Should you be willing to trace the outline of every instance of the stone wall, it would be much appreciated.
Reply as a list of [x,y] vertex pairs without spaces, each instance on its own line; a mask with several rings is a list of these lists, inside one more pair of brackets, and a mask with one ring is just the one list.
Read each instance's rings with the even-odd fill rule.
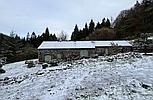
[[100,56],[109,55],[113,55],[119,53],[123,53],[132,51],[132,47],[122,47],[116,46],[112,46],[110,47],[96,47],[95,52],[97,54]]
[[62,50],[64,49],[60,50],[39,50],[38,53],[38,57],[40,62],[45,62],[45,56],[49,55],[52,62],[53,61],[61,61],[74,60],[79,59],[83,56],[81,56],[81,52],[84,50],[86,53],[86,51],[88,52],[88,56],[85,57],[91,57],[96,54],[100,55],[98,56],[111,55],[119,53],[128,52],[132,51],[131,50],[131,47],[96,47],[96,49],[79,49],[75,50],[76,49],[72,50]]
[[[38,57],[40,62],[45,62],[45,57],[46,55],[50,55],[52,60],[59,60],[57,61],[66,60],[71,60],[78,59],[82,56],[80,56],[80,51],[81,53],[82,49],[78,50],[39,50]],[[88,57],[93,56],[91,55],[95,54],[95,49],[83,49],[89,52],[87,53],[89,54]]]

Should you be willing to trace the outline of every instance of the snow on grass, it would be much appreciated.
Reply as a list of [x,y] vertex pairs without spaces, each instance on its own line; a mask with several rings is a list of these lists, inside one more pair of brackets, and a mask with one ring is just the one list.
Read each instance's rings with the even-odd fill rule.
[[69,62],[65,62],[58,65],[60,66],[51,67],[44,69],[42,69],[41,65],[37,64],[36,67],[31,68],[27,68],[23,61],[6,65],[2,68],[6,70],[6,73],[0,75],[0,94],[1,100],[17,100],[15,99],[24,100],[81,100],[137,100],[153,100],[153,56],[143,56],[136,54],[128,53],[126,54],[119,54],[114,56],[108,57],[100,57],[97,59],[85,59]]

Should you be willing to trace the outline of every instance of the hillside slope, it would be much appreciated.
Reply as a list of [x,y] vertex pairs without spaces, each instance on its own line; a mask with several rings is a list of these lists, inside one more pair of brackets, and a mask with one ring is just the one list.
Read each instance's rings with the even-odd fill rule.
[[143,0],[141,3],[137,2],[131,9],[122,11],[117,18],[114,23],[115,29],[116,32],[118,37],[123,38],[128,38],[137,37],[141,34],[139,33],[153,33],[153,16],[152,18],[153,14],[153,1],[151,0]]
[[7,63],[9,63],[23,60],[37,58],[37,49],[32,46],[31,44],[27,43],[21,39],[15,38],[13,38],[4,34],[0,33],[0,58],[3,57],[7,57]]
[[[86,99],[95,100],[151,100],[153,97],[153,60],[153,56],[143,56],[142,59],[140,55],[134,55],[130,53],[125,54],[119,54],[115,56],[107,57],[100,57],[97,59],[84,59],[72,62],[67,62],[59,64],[59,66],[55,67],[51,67],[43,70],[39,64],[36,67],[28,69],[24,63],[25,62],[19,62],[5,65],[3,68],[6,70],[6,74],[1,74],[0,83],[0,96],[2,100],[14,100],[18,99],[23,100],[81,100],[88,100]],[[113,62],[108,62],[108,59],[113,59],[111,58],[115,58]]]

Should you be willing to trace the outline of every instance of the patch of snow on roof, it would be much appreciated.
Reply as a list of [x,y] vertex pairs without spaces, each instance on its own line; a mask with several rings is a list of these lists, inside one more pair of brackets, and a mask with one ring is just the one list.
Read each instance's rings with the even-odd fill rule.
[[95,46],[99,47],[97,46],[101,47],[106,46],[112,46],[112,43],[117,44],[119,46],[133,46],[127,41],[95,41]]
[[93,42],[89,41],[84,41],[86,42],[80,41],[75,41],[77,42],[73,41],[61,41],[63,42],[57,41],[52,42],[50,41],[45,41],[37,48],[40,49],[71,49],[86,48],[95,48],[95,46]]
[[98,47],[112,46],[111,42],[112,43],[117,44],[119,46],[133,46],[127,41],[60,41],[62,42],[58,41],[45,41],[37,48],[40,49],[76,49],[80,48],[78,49],[89,48],[94,48],[100,46]]

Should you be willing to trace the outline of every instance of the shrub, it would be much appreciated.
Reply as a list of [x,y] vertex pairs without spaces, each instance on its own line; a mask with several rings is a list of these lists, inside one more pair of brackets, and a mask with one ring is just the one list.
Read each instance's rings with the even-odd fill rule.
[[44,63],[42,66],[43,69],[46,69],[48,66],[48,64]]
[[29,61],[28,64],[27,68],[28,66],[28,68],[35,67],[35,63],[34,65],[33,61]]
[[0,68],[0,74],[3,73],[7,72],[6,71]]

